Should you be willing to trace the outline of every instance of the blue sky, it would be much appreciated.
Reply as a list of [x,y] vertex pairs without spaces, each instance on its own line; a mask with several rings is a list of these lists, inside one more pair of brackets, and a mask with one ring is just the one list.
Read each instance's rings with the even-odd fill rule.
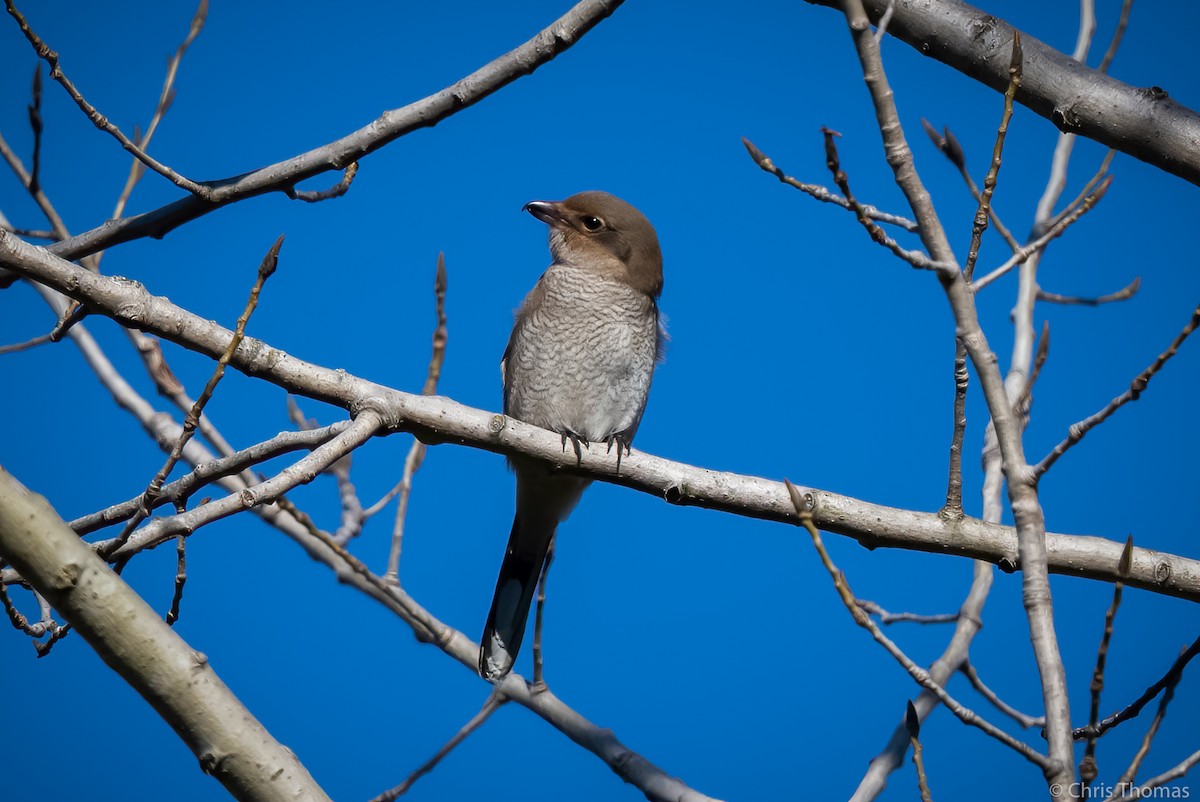
[[[367,158],[346,197],[312,206],[269,195],[215,212],[165,237],[122,245],[105,256],[103,271],[133,278],[204,317],[233,325],[262,254],[281,232],[287,241],[249,332],[300,357],[416,393],[428,358],[434,260],[447,254],[449,341],[441,392],[470,406],[499,409],[498,363],[516,307],[548,262],[543,225],[520,211],[524,202],[602,188],[634,202],[656,225],[665,256],[664,308],[672,340],[635,447],[684,462],[793,481],[885,504],[934,511],[943,502],[952,395],[953,321],[934,277],[911,270],[872,243],[849,214],[782,186],[748,160],[738,137],[747,136],[793,176],[828,184],[819,127],[841,131],[840,153],[858,198],[903,214],[842,17],[802,2],[711,5],[629,2],[561,58],[433,129],[415,132]],[[727,799],[847,797],[918,689],[894,662],[849,620],[801,529],[679,507],[621,488],[595,484],[561,531],[546,619],[546,677],[556,694],[635,750],[702,792]],[[488,686],[334,578],[276,531],[247,516],[207,527],[191,539],[181,633],[336,800],[365,799],[402,780],[479,709]],[[234,175],[320,145],[451,82],[529,38],[570,6],[562,1],[501,4],[216,3],[179,76],[176,101],[151,150],[159,159],[200,180]],[[1192,231],[1198,188],[1120,154],[1111,191],[1043,260],[1042,287],[1061,294],[1100,295],[1143,277],[1134,301],[1098,308],[1038,306],[1054,335],[1025,443],[1035,459],[1121,390],[1172,340],[1200,299]],[[13,630],[0,638],[6,726],[0,730],[0,766],[8,799],[225,799],[169,728],[74,635],[44,660]],[[1057,464],[1041,485],[1049,527],[1198,556],[1194,518],[1200,356],[1190,342],[1144,393]],[[0,358],[0,463],[70,518],[138,494],[163,460],[132,419],[114,405],[68,342]],[[499,456],[447,445],[431,448],[411,502],[401,574],[407,590],[437,616],[475,638],[482,627],[512,514],[512,479]],[[23,8],[89,100],[128,132],[150,119],[167,56],[186,32],[192,5],[67,2]],[[526,710],[508,705],[410,793],[413,799],[638,799],[607,768]],[[916,161],[961,255],[975,209],[957,174],[919,132],[920,117],[953,128],[981,180],[1000,113],[999,95],[889,39],[883,51]],[[46,87],[42,184],[75,232],[108,217],[129,163],[52,85]],[[894,610],[953,612],[970,584],[968,561],[861,547],[832,535],[826,542],[858,594]],[[1195,605],[1130,590],[1119,614],[1102,709],[1115,710],[1159,676],[1200,627]],[[1045,793],[1039,770],[940,710],[922,731],[934,798]],[[1191,46],[1200,6],[1148,0],[1138,5],[1112,75],[1137,86],[1161,85],[1183,105],[1200,109],[1200,87]],[[1017,577],[998,573],[971,656],[987,682],[1014,705],[1036,713],[1040,698]],[[1091,669],[1111,586],[1056,577],[1055,611],[1077,722],[1085,720]],[[1017,109],[994,204],[1018,237],[1027,232],[1057,133],[1047,121]],[[283,390],[230,373],[208,409],[225,436],[240,448],[288,428]],[[0,21],[0,132],[27,160],[31,144],[25,108],[35,58],[10,19]],[[1164,770],[1195,750],[1200,683],[1186,675],[1141,777]],[[1031,35],[1069,52],[1075,41],[1075,4],[1022,2],[992,9]],[[397,481],[409,438],[375,440],[356,454],[352,478],[368,504]],[[0,293],[0,343],[46,332],[54,320],[28,286]],[[980,316],[1003,367],[1009,362],[1014,276],[980,294]],[[163,547],[132,562],[125,576],[158,609],[170,602],[175,550]],[[165,410],[117,326],[93,316],[86,324],[138,390]],[[979,514],[978,451],[987,414],[973,385],[964,462],[967,512]],[[1124,769],[1150,714],[1100,741],[1102,780]],[[888,632],[920,663],[937,658],[951,630],[898,624]],[[325,527],[337,526],[337,489],[325,476],[292,496]],[[0,176],[0,208],[15,225],[43,227],[36,209],[8,175]],[[353,551],[382,573],[391,529],[389,513],[370,523]],[[211,372],[210,361],[168,346],[167,359],[194,394]],[[178,198],[178,189],[151,175],[135,191],[132,213]],[[1091,176],[1105,149],[1079,142],[1066,198]],[[1114,26],[1120,3],[1102,0],[1094,65]],[[912,799],[917,782],[907,762],[882,798]],[[957,677],[950,691],[995,722],[1010,726]],[[1004,261],[1004,243],[987,235],[980,270]],[[323,424],[342,418],[340,409],[301,402]]]

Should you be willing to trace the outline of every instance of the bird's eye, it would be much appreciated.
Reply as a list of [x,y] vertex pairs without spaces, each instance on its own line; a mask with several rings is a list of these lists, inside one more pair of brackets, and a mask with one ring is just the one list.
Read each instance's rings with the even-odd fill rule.
[[581,220],[584,227],[589,231],[596,231],[602,228],[604,224],[602,220],[594,216],[584,216]]

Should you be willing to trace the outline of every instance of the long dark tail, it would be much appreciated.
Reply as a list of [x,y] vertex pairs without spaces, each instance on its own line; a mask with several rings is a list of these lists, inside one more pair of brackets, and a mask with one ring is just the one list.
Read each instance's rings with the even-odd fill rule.
[[479,668],[481,676],[492,681],[500,681],[511,671],[521,645],[535,591],[554,531],[552,526],[548,532],[530,532],[527,526],[523,527],[518,510],[500,570],[492,603],[481,641]]

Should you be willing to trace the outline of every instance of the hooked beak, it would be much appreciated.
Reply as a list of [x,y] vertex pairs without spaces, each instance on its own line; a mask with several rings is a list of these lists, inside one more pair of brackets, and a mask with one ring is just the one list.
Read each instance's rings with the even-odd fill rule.
[[523,210],[528,212],[538,219],[553,227],[563,227],[566,223],[561,202],[545,201],[532,201],[524,205]]

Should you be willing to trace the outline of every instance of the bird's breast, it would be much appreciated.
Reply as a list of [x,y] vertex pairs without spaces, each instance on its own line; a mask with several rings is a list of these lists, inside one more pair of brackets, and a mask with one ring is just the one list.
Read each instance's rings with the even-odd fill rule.
[[573,268],[557,265],[550,268],[518,317],[505,367],[505,412],[520,420],[562,433],[570,432],[591,441],[599,441],[618,433],[633,434],[644,410],[655,365],[658,318],[653,299],[623,284]]

